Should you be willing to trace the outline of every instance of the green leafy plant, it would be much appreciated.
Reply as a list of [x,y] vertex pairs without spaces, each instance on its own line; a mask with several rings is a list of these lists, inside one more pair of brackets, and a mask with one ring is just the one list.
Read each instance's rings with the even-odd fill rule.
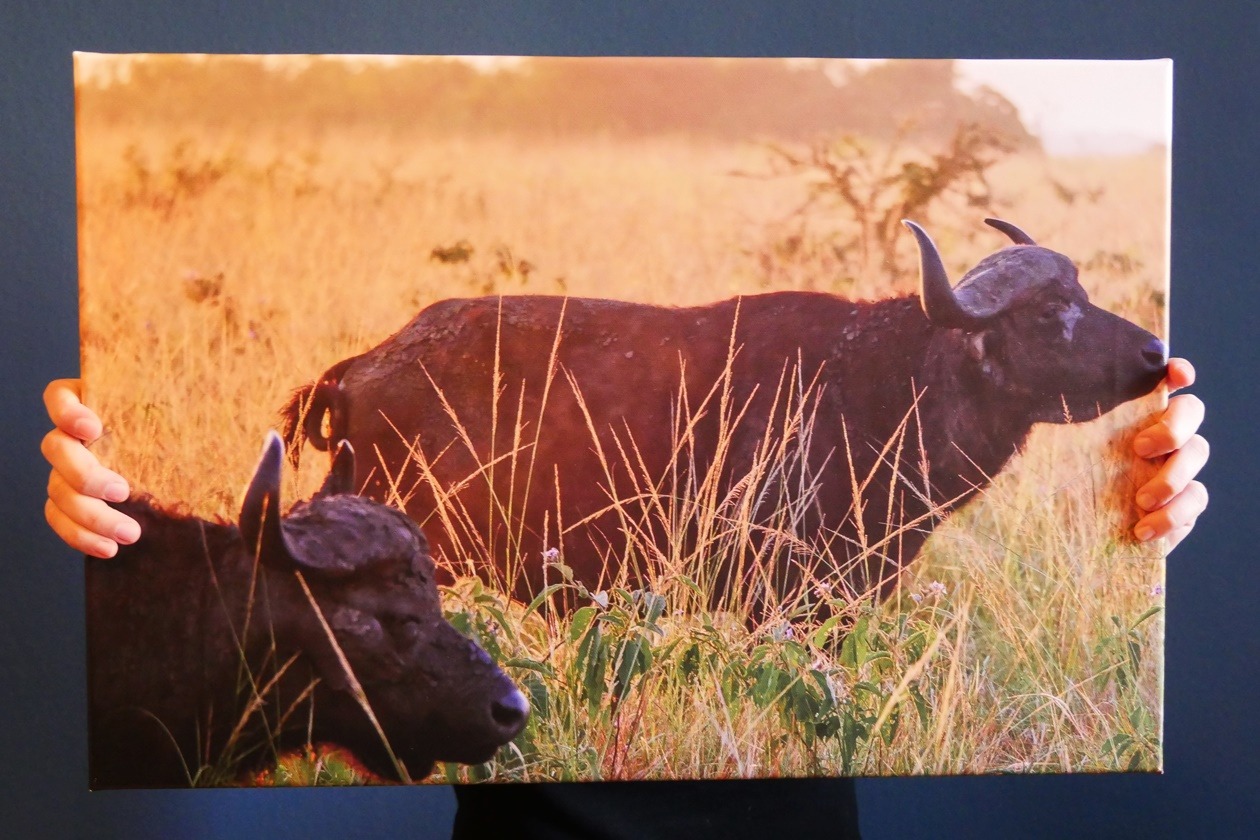
[[1127,625],[1119,616],[1111,616],[1112,632],[1101,637],[1094,649],[1104,667],[1097,678],[1103,687],[1113,686],[1120,713],[1117,719],[1119,727],[1100,747],[1103,756],[1112,760],[1116,767],[1131,771],[1157,766],[1161,745],[1159,723],[1149,710],[1140,690],[1144,645],[1144,624],[1163,610],[1160,606],[1152,606]]

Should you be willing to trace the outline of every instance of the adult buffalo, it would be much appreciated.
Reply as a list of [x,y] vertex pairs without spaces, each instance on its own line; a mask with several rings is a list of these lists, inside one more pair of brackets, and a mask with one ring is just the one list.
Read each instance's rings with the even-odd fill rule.
[[311,740],[344,746],[375,773],[390,778],[427,776],[435,760],[481,763],[522,730],[530,708],[522,694],[480,648],[444,621],[426,540],[414,522],[397,510],[346,493],[354,469],[351,449],[342,448],[322,492],[281,519],[279,495],[283,446],[273,432],[248,490],[238,527],[165,511],[141,497],[116,506],[141,523],[142,538],[109,561],[89,559],[87,566],[90,774],[93,787],[176,786],[199,782],[199,769],[225,757],[241,770]]
[[745,530],[718,563],[718,590],[794,592],[811,582],[838,583],[851,592],[888,592],[939,521],[986,486],[1025,442],[1033,424],[1086,421],[1157,388],[1166,370],[1165,346],[1151,333],[1090,303],[1070,258],[1045,248],[1008,222],[987,220],[1015,243],[983,259],[952,288],[936,248],[924,229],[907,221],[921,251],[920,295],[861,302],[823,293],[777,292],[682,308],[583,298],[520,296],[446,300],[426,308],[398,333],[364,354],[343,361],[297,392],[284,410],[286,438],[296,459],[303,436],[319,449],[341,436],[375,457],[355,477],[371,497],[395,496],[424,527],[445,568],[508,576],[517,597],[530,597],[545,584],[545,554],[558,554],[577,579],[592,587],[619,574],[638,581],[683,552],[705,560],[725,528]]

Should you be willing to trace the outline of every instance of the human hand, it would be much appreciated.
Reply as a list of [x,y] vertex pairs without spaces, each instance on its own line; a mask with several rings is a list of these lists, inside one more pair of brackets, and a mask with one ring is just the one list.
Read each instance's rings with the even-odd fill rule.
[[[1198,432],[1204,417],[1204,403],[1194,395],[1184,394],[1170,398],[1167,408],[1155,422],[1141,431],[1134,439],[1134,450],[1140,457],[1151,458],[1167,455],[1167,459],[1152,479],[1137,490],[1137,506],[1147,513],[1135,524],[1134,534],[1141,541],[1167,537],[1169,551],[1187,536],[1208,504],[1208,494],[1204,485],[1195,478],[1209,458],[1209,444]],[[1184,358],[1169,359],[1166,383],[1170,393],[1193,384],[1195,377],[1194,368]]]
[[46,521],[67,544],[84,553],[103,558],[113,557],[117,552],[119,543],[130,544],[139,539],[140,527],[134,520],[108,506],[105,500],[119,502],[127,498],[130,492],[127,482],[118,474],[104,467],[86,445],[101,436],[104,427],[98,417],[80,402],[81,388],[77,378],[52,381],[44,391],[44,402],[50,418],[56,427],[45,436],[41,444],[41,451],[51,467],[45,506]]

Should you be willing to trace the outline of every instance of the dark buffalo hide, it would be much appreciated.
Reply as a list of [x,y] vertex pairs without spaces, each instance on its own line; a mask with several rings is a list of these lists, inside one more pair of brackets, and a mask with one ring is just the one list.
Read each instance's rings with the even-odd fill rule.
[[[364,354],[342,361],[296,394],[285,410],[286,435],[295,458],[304,438],[325,449],[329,437],[349,439],[364,457],[355,479],[370,497],[399,497],[428,534],[441,568],[513,578],[516,596],[527,599],[543,587],[547,556],[557,556],[590,588],[621,574],[634,582],[682,550],[704,552],[712,529],[699,522],[672,522],[660,502],[690,485],[708,487],[719,504],[756,492],[750,516],[769,525],[721,570],[723,586],[798,592],[810,580],[837,580],[852,593],[887,592],[940,520],[985,487],[1023,445],[1034,423],[1084,422],[1157,388],[1166,368],[1164,345],[1149,332],[1090,303],[1070,258],[1042,247],[1009,223],[989,220],[1016,243],[983,259],[952,288],[933,242],[920,227],[908,222],[922,253],[920,295],[860,302],[829,294],[783,291],[679,308],[588,298],[513,296],[445,300],[427,307],[399,332]],[[803,555],[828,558],[829,570],[801,563]],[[766,465],[765,452],[781,452],[781,463]]]
[[[244,770],[311,740],[345,746],[373,772],[391,779],[400,775],[377,730],[355,695],[360,688],[393,752],[412,778],[427,776],[435,760],[481,763],[521,731],[529,711],[525,698],[480,648],[444,620],[426,539],[413,521],[397,510],[343,492],[354,464],[344,448],[322,493],[280,518],[278,498],[283,445],[273,433],[248,491],[238,527],[168,512],[142,497],[116,506],[141,522],[142,538],[110,561],[87,559],[89,655],[90,772],[92,787],[183,786],[199,781],[198,770],[222,761]],[[322,615],[349,667],[349,674],[329,640]]]

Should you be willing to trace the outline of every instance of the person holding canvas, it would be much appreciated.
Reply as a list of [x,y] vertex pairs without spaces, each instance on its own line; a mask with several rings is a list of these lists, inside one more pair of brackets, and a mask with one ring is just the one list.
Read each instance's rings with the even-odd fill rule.
[[[672,836],[684,831],[700,836],[741,836],[753,831],[763,836],[768,825],[779,831],[808,831],[826,825],[831,836],[859,836],[853,784],[846,779],[765,780],[732,790],[706,781],[632,785],[596,784],[465,786],[457,788],[456,837],[479,837],[508,828],[517,836],[619,836],[623,827],[640,836]],[[45,511],[48,524],[68,545],[90,556],[108,558],[140,537],[139,525],[106,503],[125,500],[131,491],[125,478],[102,465],[87,446],[104,433],[100,418],[81,402],[78,380],[56,380],[44,392],[45,405],[55,428],[46,435],[40,448],[51,467]],[[1203,402],[1191,394],[1172,396],[1165,411],[1134,438],[1134,453],[1146,459],[1167,458],[1152,479],[1136,490],[1136,503],[1145,513],[1134,526],[1134,536],[1142,541],[1164,538],[1170,551],[1188,535],[1208,503],[1207,490],[1196,478],[1208,459],[1209,445],[1198,432],[1204,416]],[[1182,358],[1169,361],[1166,383],[1170,393],[1190,386],[1195,378],[1194,368]]]
[[[86,446],[103,434],[102,422],[91,409],[80,402],[78,380],[56,380],[47,387],[43,400],[55,428],[46,435],[40,447],[51,468],[45,512],[48,523],[68,545],[86,554],[106,558],[116,553],[118,543],[130,544],[140,537],[138,524],[106,505],[106,501],[124,501],[131,492],[125,478],[104,467]],[[1183,394],[1170,398],[1166,411],[1134,440],[1136,454],[1145,458],[1169,457],[1156,476],[1137,491],[1136,502],[1146,513],[1134,526],[1134,536],[1143,541],[1167,537],[1169,551],[1188,535],[1207,504],[1207,490],[1195,478],[1208,459],[1208,443],[1197,433],[1204,416],[1203,402],[1193,395]],[[1166,382],[1170,393],[1192,385],[1196,374],[1187,360],[1171,358]]]

